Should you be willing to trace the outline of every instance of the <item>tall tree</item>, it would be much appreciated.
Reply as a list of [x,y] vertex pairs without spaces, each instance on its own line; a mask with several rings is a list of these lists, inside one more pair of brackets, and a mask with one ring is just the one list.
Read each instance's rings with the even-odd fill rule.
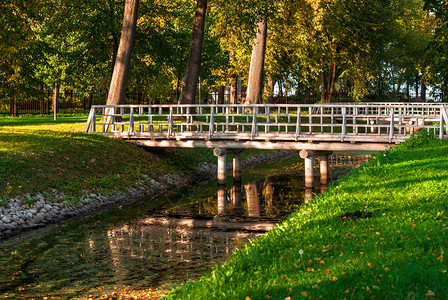
[[425,8],[434,18],[435,27],[427,50],[427,58],[428,56],[427,66],[425,73],[426,80],[433,84],[436,88],[436,89],[440,94],[439,98],[444,102],[447,102],[446,97],[448,90],[448,38],[447,40],[448,32],[448,6],[446,1],[429,0],[425,0]]
[[201,62],[201,58],[202,46],[204,38],[204,31],[207,7],[207,0],[197,0],[191,40],[188,60],[185,74],[183,82],[183,86],[180,100],[178,102],[188,104],[193,104],[195,100],[195,96],[199,78],[199,74]]
[[108,96],[106,104],[110,105],[117,104],[121,104],[124,102],[126,91],[126,86],[127,80],[135,38],[135,34],[137,25],[137,21],[139,0],[125,0],[125,6],[121,36],[113,72]]
[[266,21],[264,18],[258,22],[258,31],[254,43],[252,52],[250,68],[249,73],[246,103],[256,104],[262,102],[263,83],[263,79],[265,56],[266,50],[267,28]]

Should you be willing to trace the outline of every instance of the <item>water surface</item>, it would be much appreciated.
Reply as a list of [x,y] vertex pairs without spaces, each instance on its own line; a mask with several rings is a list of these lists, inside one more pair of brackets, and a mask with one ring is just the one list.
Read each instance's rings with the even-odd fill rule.
[[[216,181],[206,185],[184,188],[157,198],[143,200],[85,219],[78,220],[55,228],[30,232],[0,243],[0,298],[11,299],[35,298],[64,299],[95,297],[125,288],[136,290],[149,288],[169,290],[172,286],[198,277],[211,270],[215,264],[221,264],[238,248],[249,240],[263,234],[265,229],[279,221],[303,203],[305,194],[302,161],[296,157],[244,172],[242,183],[233,187],[230,176],[223,197],[217,198]],[[330,160],[333,177],[343,173],[361,161],[346,158]],[[312,192],[320,194],[322,188],[318,186]]]

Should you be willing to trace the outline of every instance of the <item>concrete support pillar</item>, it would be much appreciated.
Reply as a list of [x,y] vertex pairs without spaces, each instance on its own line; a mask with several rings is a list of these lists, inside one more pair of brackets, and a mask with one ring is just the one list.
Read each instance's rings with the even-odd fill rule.
[[314,157],[315,153],[313,151],[305,150],[301,150],[300,153],[300,157],[304,159],[305,163],[305,188],[313,188],[314,186]]
[[233,214],[236,216],[241,216],[242,214],[242,202],[241,204],[242,196],[242,189],[241,182],[235,182],[233,187],[231,191],[232,203]]
[[218,199],[218,206],[217,213],[218,211],[218,216],[225,216],[226,214],[226,186],[224,185],[218,185],[217,195]]
[[328,183],[329,166],[328,163],[329,155],[332,153],[330,152],[317,152],[318,158],[319,156],[320,174],[320,184],[323,185],[327,185]]
[[217,177],[218,185],[225,185],[226,183],[226,149],[215,148],[213,152],[215,156],[219,157],[218,158],[218,162],[217,166],[218,168],[217,173]]
[[242,176],[241,157],[241,151],[234,151],[233,154],[233,176],[234,182],[241,182]]
[[309,202],[313,197],[313,188],[305,188],[304,201],[304,203],[309,203]]

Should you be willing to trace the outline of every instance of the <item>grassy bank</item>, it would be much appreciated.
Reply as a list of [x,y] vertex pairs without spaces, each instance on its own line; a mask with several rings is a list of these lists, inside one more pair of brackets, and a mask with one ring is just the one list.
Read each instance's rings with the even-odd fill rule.
[[0,118],[0,200],[4,205],[8,198],[21,195],[41,193],[45,196],[56,193],[63,193],[69,203],[76,202],[85,192],[95,192],[105,194],[120,192],[134,185],[137,180],[144,180],[155,179],[167,173],[182,174],[190,171],[195,163],[206,160],[212,160],[212,155],[208,151],[179,150],[161,150],[150,152],[145,151],[123,141],[90,134],[83,133],[87,115],[72,115],[70,116],[60,116],[56,122],[49,116],[28,116],[16,118]]
[[324,194],[319,196],[311,203],[302,207],[278,227],[261,238],[255,240],[239,249],[230,261],[196,282],[189,282],[179,289],[173,290],[167,299],[300,299],[310,298],[333,299],[423,299],[427,297],[442,299],[448,297],[448,218],[448,141],[436,140],[428,136],[420,136],[375,157],[368,163],[338,181]]
[[[99,193],[105,195],[109,194],[120,193],[133,186],[139,181],[156,180],[166,174],[176,174],[181,175],[192,171],[194,165],[204,161],[212,163],[217,163],[211,149],[161,149],[150,151],[144,151],[124,141],[93,134],[87,134],[83,132],[88,115],[60,115],[55,122],[52,116],[36,116],[6,117],[0,118],[0,205],[6,205],[9,198],[19,196],[33,195],[40,193],[49,198],[56,193],[65,195],[65,203],[76,203],[81,196],[86,193]],[[260,154],[259,150],[244,152],[243,158],[249,155]]]

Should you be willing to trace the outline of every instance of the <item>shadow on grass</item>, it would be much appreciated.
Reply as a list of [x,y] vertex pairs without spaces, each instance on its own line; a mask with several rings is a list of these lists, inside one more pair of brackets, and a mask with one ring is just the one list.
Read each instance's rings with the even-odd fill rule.
[[55,122],[52,116],[27,116],[29,115],[21,117],[0,117],[0,126],[19,126],[42,125],[47,125],[64,124],[83,123],[87,122],[87,115],[83,115],[59,116]]

